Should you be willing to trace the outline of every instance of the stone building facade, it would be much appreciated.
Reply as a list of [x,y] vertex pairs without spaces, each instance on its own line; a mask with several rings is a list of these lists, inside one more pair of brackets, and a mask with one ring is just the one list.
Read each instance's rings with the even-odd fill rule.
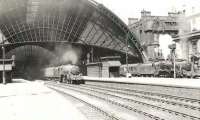
[[129,25],[128,25],[131,31],[136,34],[143,48],[143,51],[147,59],[148,60],[152,58],[154,59],[155,58],[162,57],[162,50],[160,50],[159,45],[160,47],[159,36],[162,34],[168,34],[171,36],[175,36],[178,34],[179,30],[178,20],[182,14],[178,12],[174,12],[168,13],[168,16],[152,16],[150,11],[146,11],[145,10],[141,11],[141,17],[140,19],[136,18],[129,18]]
[[178,35],[173,38],[176,43],[177,47],[177,49],[176,51],[178,55],[178,58],[185,59],[188,61],[191,61],[191,57],[193,56],[200,57],[200,13],[197,13],[187,16],[184,17],[184,22],[183,20],[184,25],[188,25],[189,27],[186,29],[180,29],[180,31]]

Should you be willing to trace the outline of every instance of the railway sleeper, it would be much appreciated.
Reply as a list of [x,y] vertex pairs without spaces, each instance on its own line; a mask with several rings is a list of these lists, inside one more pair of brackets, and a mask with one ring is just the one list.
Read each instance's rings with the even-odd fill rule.
[[[131,101],[138,104],[142,104],[142,105],[145,105],[155,109],[154,108],[159,110],[162,110],[162,111],[167,111],[168,113],[171,113],[177,116],[179,116],[182,115],[183,117],[191,117],[191,118],[196,118],[192,116],[183,113],[179,113],[180,112],[172,111],[172,110],[169,110],[164,108],[161,108],[161,107],[157,107],[158,106],[150,105],[151,104],[143,103],[144,102],[134,101],[135,100],[127,99],[128,101]],[[103,93],[105,95],[106,93]],[[121,99],[124,99],[124,98],[121,98]],[[200,119],[200,118],[197,118],[197,119]],[[97,91],[96,91],[97,92]],[[120,98],[120,97],[119,98]]]
[[[174,102],[172,101],[168,101],[156,98],[146,97],[148,96],[142,96],[131,94],[126,93],[122,92],[115,92],[117,93],[129,95],[135,96],[141,98],[148,99],[154,101],[165,103],[173,105],[177,106],[175,105],[183,107],[189,109],[187,108],[194,110],[200,110],[200,108],[195,106],[187,105],[179,103]],[[107,91],[114,92],[111,90],[105,90]],[[94,88],[89,88],[92,89]],[[101,88],[100,90],[102,90]]]
[[104,115],[112,119],[113,120],[121,120],[121,119],[115,116],[109,114],[103,110],[89,103],[74,96],[64,92],[56,89],[55,88],[51,88],[50,86],[50,88],[55,90],[61,93],[65,94],[74,98],[86,104],[90,107],[97,111],[98,111]]
[[[170,110],[159,107],[153,105],[147,104],[145,102],[145,104],[141,102],[132,100],[132,101],[136,103],[145,105],[151,107],[153,107],[154,109],[154,107],[159,110],[164,110],[168,112],[168,113],[172,113],[177,116],[182,115],[183,116],[184,114],[184,117],[196,118],[196,119],[200,120],[200,118],[199,118],[185,114]],[[80,92],[85,94],[89,94],[87,95],[95,97],[101,99],[102,99],[111,103],[114,104],[118,105],[122,107],[130,109],[130,106],[125,105],[114,101],[112,100],[106,99],[92,94],[87,92],[82,92],[84,91],[77,90],[73,88],[70,89],[77,91],[78,92]],[[65,88],[67,87],[62,87]],[[66,88],[69,89],[71,88]],[[68,87],[70,87],[69,85]]]
[[192,103],[196,103],[200,104],[200,100],[192,100],[187,98],[177,97],[178,96],[165,95],[158,93],[153,93],[141,91],[128,89],[122,89],[110,87],[99,85],[93,85],[98,87],[99,86],[105,87],[111,89],[112,88],[118,90],[125,90],[132,91],[136,93],[140,93],[146,95],[156,96],[166,99],[173,99],[183,101]]
[[[69,89],[82,93],[86,94],[93,97],[97,97],[96,98],[104,100],[112,104],[120,106],[129,110],[133,111],[137,113],[145,115],[143,113],[145,112],[138,110],[137,109],[133,110],[134,108],[131,107],[120,103],[118,102],[117,102],[107,99],[94,95],[93,94],[80,91],[73,88],[69,88],[63,87],[64,88]],[[155,116],[153,117],[157,119],[154,120],[165,120],[161,118],[153,115],[151,116]],[[152,115],[148,113],[146,114],[148,114],[147,117],[149,117],[149,115]]]

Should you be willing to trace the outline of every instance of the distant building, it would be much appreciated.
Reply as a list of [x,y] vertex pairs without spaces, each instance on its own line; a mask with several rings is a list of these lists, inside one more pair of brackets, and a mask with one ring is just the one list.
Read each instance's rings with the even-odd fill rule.
[[147,60],[157,58],[162,56],[159,56],[164,54],[160,53],[161,52],[162,52],[159,47],[160,45],[159,38],[161,34],[168,34],[171,36],[175,36],[178,34],[179,30],[178,20],[182,13],[178,12],[172,12],[168,13],[168,16],[152,16],[150,11],[143,10],[142,12],[141,10],[141,17],[140,19],[136,18],[129,18],[129,25],[130,30],[136,34],[138,39],[139,39],[141,45],[142,45],[144,53],[147,59]]
[[[182,21],[182,26],[190,26],[186,28],[184,27],[180,28],[180,31],[178,35],[173,38],[177,45],[177,49],[176,51],[178,55],[178,58],[185,59],[189,61],[191,61],[191,57],[194,56],[200,57],[200,12],[198,13],[194,11],[193,12],[189,11],[191,12],[187,12],[186,16],[183,17],[181,23]],[[193,8],[192,8],[193,10],[195,9]]]

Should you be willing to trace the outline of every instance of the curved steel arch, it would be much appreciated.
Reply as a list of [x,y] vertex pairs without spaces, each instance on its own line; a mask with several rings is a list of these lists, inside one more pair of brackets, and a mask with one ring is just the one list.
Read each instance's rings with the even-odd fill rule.
[[12,43],[37,42],[43,42],[48,40],[58,42],[56,41],[65,42],[78,42],[83,41],[88,44],[94,46],[100,46],[126,53],[126,40],[127,38],[131,47],[128,52],[133,56],[138,57],[142,63],[143,59],[143,56],[141,47],[136,37],[120,19],[105,7],[102,5],[90,0],[18,0],[16,3],[16,0],[10,0],[8,1],[0,1],[0,19],[0,29],[7,39],[8,42],[14,44]]

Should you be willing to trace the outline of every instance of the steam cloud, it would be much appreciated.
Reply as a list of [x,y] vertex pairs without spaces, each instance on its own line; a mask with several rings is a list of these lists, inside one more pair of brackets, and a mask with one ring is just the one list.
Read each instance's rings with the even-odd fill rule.
[[55,48],[55,52],[57,56],[57,58],[56,58],[53,60],[52,60],[51,64],[55,65],[56,64],[78,64],[80,58],[82,53],[80,48],[72,46],[72,45],[60,45]]
[[61,58],[62,61],[65,62],[74,64],[78,64],[77,63],[79,59],[79,56],[76,51],[72,50],[69,50],[65,52]]

